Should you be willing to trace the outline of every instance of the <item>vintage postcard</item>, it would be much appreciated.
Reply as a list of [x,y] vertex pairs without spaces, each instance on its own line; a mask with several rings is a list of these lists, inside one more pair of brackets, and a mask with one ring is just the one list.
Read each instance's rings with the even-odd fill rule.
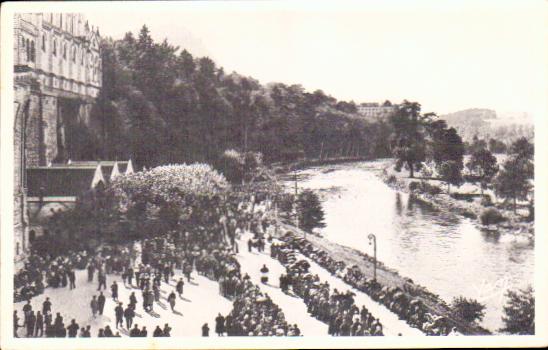
[[548,2],[540,0],[272,1],[3,2],[1,17],[1,268],[1,345],[2,349],[197,348],[344,348],[547,347],[547,246]]

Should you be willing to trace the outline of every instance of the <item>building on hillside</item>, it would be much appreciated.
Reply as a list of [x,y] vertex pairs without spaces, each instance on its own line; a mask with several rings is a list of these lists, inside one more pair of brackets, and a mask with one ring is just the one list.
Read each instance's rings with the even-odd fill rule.
[[14,177],[14,241],[16,261],[22,259],[28,250],[28,211],[26,205],[26,167],[44,166],[55,161],[67,161],[66,129],[68,124],[83,123],[89,124],[91,107],[102,86],[102,65],[99,44],[100,37],[98,29],[90,25],[81,14],[71,13],[15,13],[14,24],[14,168],[15,172]]
[[357,106],[358,114],[366,118],[371,119],[387,119],[397,111],[398,107],[397,105],[393,105],[390,103],[385,102],[384,104],[374,103],[363,103]]
[[48,166],[27,167],[26,183],[29,230],[29,245],[37,237],[44,233],[44,227],[49,219],[54,213],[68,209],[73,208],[78,198],[101,184],[106,185],[115,178],[124,174],[130,174],[134,172],[131,160],[119,162],[115,161],[82,161],[63,164],[52,164]]

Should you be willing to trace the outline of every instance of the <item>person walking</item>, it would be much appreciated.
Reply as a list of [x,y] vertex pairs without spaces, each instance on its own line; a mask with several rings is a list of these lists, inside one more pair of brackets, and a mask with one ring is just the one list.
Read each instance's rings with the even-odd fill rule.
[[97,318],[96,317],[99,307],[99,305],[96,296],[94,295],[91,300],[90,305],[93,317],[93,318]]
[[184,283],[183,278],[180,278],[176,286],[176,290],[180,298],[182,298],[183,290]]
[[176,296],[174,292],[172,291],[168,297],[168,301],[170,305],[172,312],[175,312],[174,307],[176,303]]
[[269,270],[264,263],[263,266],[260,270],[261,274],[262,274],[261,278],[261,282],[264,284],[267,284],[268,282],[268,276]]
[[88,263],[87,270],[88,282],[92,282],[93,280],[94,275],[95,271],[95,267],[93,263],[91,261]]
[[160,289],[158,285],[159,284],[154,283],[153,286],[154,301],[159,302],[160,300]]
[[134,275],[134,271],[132,267],[130,266],[127,270],[127,278],[129,286],[132,287],[132,282]]
[[[43,336],[44,326],[44,319],[43,314],[39,311],[37,311],[36,317],[35,336],[36,337],[41,337]],[[37,334],[40,333],[39,335]]]
[[114,301],[118,301],[118,286],[116,282],[115,280],[111,286],[111,294]]
[[134,310],[129,304],[124,311],[124,315],[126,322],[126,326],[127,330],[130,330],[135,314]]
[[49,297],[46,297],[46,298],[42,305],[42,314],[45,315],[49,312],[51,312],[51,308],[52,304],[50,301]]
[[116,326],[117,330],[119,325],[123,328],[123,324],[124,310],[122,306],[122,304],[121,302],[116,306],[115,310]]
[[223,335],[225,331],[225,318],[219,313],[215,320],[216,321],[215,332],[216,332],[218,336],[223,336]]
[[209,328],[207,323],[205,323],[202,327],[202,336],[204,337],[208,337],[209,335]]
[[34,336],[34,332],[36,321],[36,317],[34,313],[35,312],[31,310],[28,315],[26,324],[27,330],[27,337],[32,337]]
[[97,300],[98,304],[98,310],[100,315],[103,315],[105,303],[106,302],[106,298],[103,293],[104,292],[100,292],[100,294]]
[[74,269],[70,269],[68,272],[69,281],[71,290],[76,288],[75,281],[76,278]]
[[106,282],[106,276],[104,272],[100,270],[98,276],[98,281],[99,283],[97,291],[101,291],[103,289],[101,288],[107,289]]

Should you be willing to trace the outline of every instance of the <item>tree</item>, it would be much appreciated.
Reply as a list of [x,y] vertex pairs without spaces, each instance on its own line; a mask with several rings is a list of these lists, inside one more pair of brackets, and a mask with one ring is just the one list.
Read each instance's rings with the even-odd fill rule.
[[413,179],[415,170],[420,170],[425,157],[424,127],[426,118],[420,114],[421,107],[419,103],[415,102],[404,101],[398,108],[396,112],[390,119],[394,129],[394,135],[392,140],[394,156],[397,158],[396,169],[399,172],[404,165],[409,169],[409,177]]
[[526,200],[532,187],[529,181],[533,176],[533,164],[528,160],[514,156],[512,156],[504,162],[502,170],[500,170],[495,180],[495,191],[498,197],[499,196],[506,199],[512,199],[514,212],[516,212],[517,204],[517,200]]
[[322,208],[321,203],[317,194],[310,190],[306,189],[298,194],[297,203],[297,212],[299,219],[299,226],[304,230],[310,232],[315,228],[321,228],[325,227],[324,218],[324,212]]
[[466,165],[469,170],[477,177],[480,183],[481,193],[483,196],[483,191],[492,180],[498,171],[499,167],[498,166],[496,157],[488,150],[485,148],[478,148],[473,152],[469,161]]
[[439,172],[442,179],[447,184],[448,188],[448,193],[450,193],[450,185],[460,186],[463,182],[462,174],[461,173],[462,165],[457,162],[453,160],[449,160],[442,163],[439,168]]
[[504,325],[500,330],[502,332],[506,332],[511,334],[528,335],[535,335],[535,297],[533,288],[530,286],[522,290],[514,291],[508,290],[506,294],[507,300],[506,304],[504,307],[504,315],[502,318]]
[[503,142],[492,138],[490,139],[489,140],[489,149],[492,153],[497,154],[501,154],[506,152],[507,148],[506,144]]
[[460,296],[453,299],[451,307],[453,314],[469,322],[481,321],[485,314],[484,309],[485,311],[486,306],[473,299],[468,299],[464,297]]
[[526,137],[522,137],[511,144],[510,148],[509,153],[517,157],[529,160],[533,160],[534,154],[534,145],[528,141]]

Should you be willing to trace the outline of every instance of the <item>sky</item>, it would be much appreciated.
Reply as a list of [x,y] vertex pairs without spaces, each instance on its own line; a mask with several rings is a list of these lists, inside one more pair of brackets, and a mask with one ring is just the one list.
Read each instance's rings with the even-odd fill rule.
[[535,117],[545,117],[547,88],[547,2],[543,0],[425,0],[419,1],[320,1],[262,1],[158,3],[129,6],[125,4],[90,8],[84,12],[92,25],[99,27],[102,36],[121,38],[128,30],[137,33],[144,23],[148,26],[154,39],[164,40],[186,49],[196,56],[209,56],[228,72],[234,71],[258,79],[261,83],[278,82],[303,85],[309,92],[319,89],[339,99],[361,102],[383,102],[386,98],[396,103],[405,99],[421,102],[424,112],[448,113],[468,108],[489,108],[501,112],[526,112]]

